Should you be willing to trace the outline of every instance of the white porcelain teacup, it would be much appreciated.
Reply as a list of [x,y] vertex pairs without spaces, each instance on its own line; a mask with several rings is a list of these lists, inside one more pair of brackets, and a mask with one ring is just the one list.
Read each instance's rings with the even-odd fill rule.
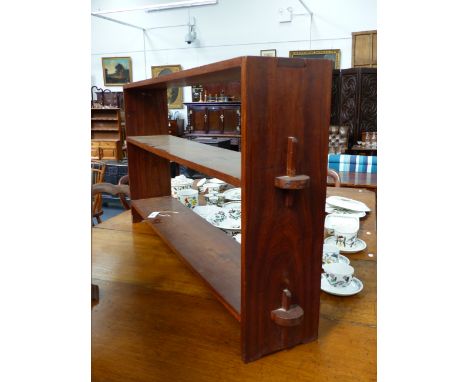
[[334,263],[338,263],[339,261],[339,257],[340,251],[338,247],[336,245],[332,244],[324,244],[323,246],[323,250],[322,263],[327,264]]
[[342,220],[342,223],[334,226],[334,236],[336,241],[336,245],[340,248],[351,248],[355,245],[358,234],[359,228],[359,219],[351,219],[347,218],[349,219]]
[[325,272],[325,276],[327,280],[332,286],[337,287],[345,287],[349,285],[353,279],[354,269],[353,267],[347,264],[341,263],[332,263],[323,265],[323,268]]
[[192,185],[192,180],[188,178],[187,178],[183,175],[181,175],[171,179],[171,195],[175,198],[179,197],[178,196],[179,191],[187,189],[190,189]]
[[204,187],[204,191],[207,193],[211,194],[216,193],[216,194],[220,192],[222,187],[222,185],[218,183],[205,183]]
[[203,185],[201,188],[201,192],[212,193],[219,193],[224,191],[227,187],[227,183],[223,181],[216,178],[212,178],[205,183]]
[[184,185],[179,185],[171,186],[171,195],[175,198],[177,198],[180,191],[184,190],[191,189],[191,184],[182,184]]
[[192,208],[193,208],[198,205],[198,191],[193,189],[187,189],[183,190],[178,191],[178,200],[187,207]]
[[205,193],[207,194],[203,194],[203,196],[207,205],[217,205],[218,203],[218,198],[219,194],[217,193]]

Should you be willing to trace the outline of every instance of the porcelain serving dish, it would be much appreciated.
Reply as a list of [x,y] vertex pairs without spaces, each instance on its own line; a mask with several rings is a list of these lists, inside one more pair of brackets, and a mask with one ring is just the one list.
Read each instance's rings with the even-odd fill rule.
[[327,203],[332,206],[353,211],[360,212],[369,212],[370,210],[368,206],[363,203],[359,201],[344,197],[338,196],[331,196],[326,199],[326,203]]
[[241,188],[233,188],[224,192],[224,194],[225,200],[236,201],[240,201],[241,199]]

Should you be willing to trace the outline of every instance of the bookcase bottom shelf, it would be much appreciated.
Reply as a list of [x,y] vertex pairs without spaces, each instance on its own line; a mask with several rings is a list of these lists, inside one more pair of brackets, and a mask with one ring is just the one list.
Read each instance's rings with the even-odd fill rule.
[[236,319],[240,322],[241,300],[241,246],[234,239],[215,227],[170,196],[132,200],[132,207],[142,219],[146,219],[151,212],[158,211],[176,211],[168,217],[159,217],[155,220],[151,219],[149,223],[154,230],[179,257],[189,265],[191,269],[203,279],[221,302]]

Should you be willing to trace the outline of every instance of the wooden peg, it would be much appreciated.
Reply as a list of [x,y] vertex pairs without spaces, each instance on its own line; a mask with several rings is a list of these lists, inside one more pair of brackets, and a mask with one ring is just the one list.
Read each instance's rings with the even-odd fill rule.
[[[297,142],[298,142],[297,138],[293,137],[288,137],[287,147],[286,170],[286,175],[282,176],[275,177],[275,186],[281,189],[290,190],[298,190],[306,188],[309,186],[310,177],[306,175],[296,175]],[[292,206],[292,194],[288,193],[286,196],[286,206]]]
[[288,289],[284,289],[282,293],[282,304],[281,308],[271,311],[271,318],[277,325],[289,327],[298,325],[301,323],[304,313],[303,309],[298,305],[291,305],[292,294]]

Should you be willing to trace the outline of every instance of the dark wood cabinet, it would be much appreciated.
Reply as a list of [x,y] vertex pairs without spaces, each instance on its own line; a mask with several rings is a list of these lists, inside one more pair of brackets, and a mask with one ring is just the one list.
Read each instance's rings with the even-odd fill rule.
[[194,102],[192,103],[184,103],[187,107],[187,118],[188,122],[187,126],[188,134],[185,136],[189,138],[204,137],[210,137],[231,138],[231,145],[235,148],[240,148],[241,127],[240,114],[241,102]]
[[350,68],[352,69],[334,70],[333,74],[332,89],[332,103],[330,123],[332,125],[349,126],[349,147],[355,145],[357,141],[360,141],[362,132],[377,132],[377,68]]
[[351,69],[341,70],[340,125],[345,125],[350,127],[350,143],[353,145],[360,141],[362,132],[377,132],[377,69],[373,68],[355,68]]

